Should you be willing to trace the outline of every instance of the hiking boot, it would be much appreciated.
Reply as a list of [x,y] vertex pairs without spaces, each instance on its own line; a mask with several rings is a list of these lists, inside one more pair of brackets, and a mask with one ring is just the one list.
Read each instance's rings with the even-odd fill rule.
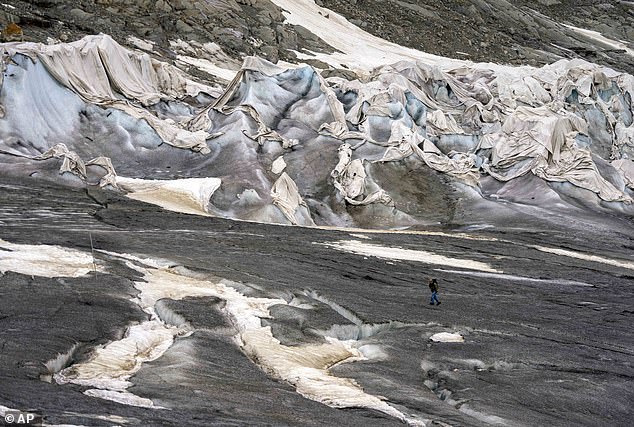
[[439,300],[436,305],[440,305],[441,303]]

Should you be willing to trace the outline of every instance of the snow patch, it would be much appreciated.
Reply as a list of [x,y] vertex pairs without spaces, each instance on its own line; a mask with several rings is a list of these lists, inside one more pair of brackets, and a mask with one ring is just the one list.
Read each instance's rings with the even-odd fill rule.
[[14,244],[0,239],[0,272],[10,271],[26,275],[49,277],[80,277],[95,271],[103,271],[102,267],[94,264],[91,254],[72,249],[49,245],[36,245]]
[[212,42],[203,44],[190,40],[189,42],[179,39],[169,41],[170,45],[177,55],[177,60],[182,63],[187,64],[227,82],[232,81],[236,74],[239,67],[235,60],[227,55],[218,44]]
[[166,324],[172,326],[183,328],[188,326],[188,323],[185,318],[172,310],[168,306],[165,300],[160,300],[155,304],[154,309],[158,318]]
[[175,336],[181,332],[178,328],[168,327],[158,320],[151,320],[137,325],[131,326],[123,339],[112,342],[101,348],[96,349],[93,356],[88,361],[71,366],[54,375],[55,380],[60,384],[72,383],[107,390],[122,392],[132,384],[129,380],[141,367],[143,363],[158,359],[171,345]]
[[564,279],[539,279],[521,276],[512,275],[508,274],[488,273],[440,269],[434,269],[434,271],[453,274],[473,276],[476,277],[491,278],[514,281],[537,283],[552,284],[587,287],[593,287],[594,285],[582,282]]
[[614,49],[620,50],[624,50],[629,56],[634,56],[634,50],[628,47],[628,45],[623,42],[614,40],[604,36],[600,32],[585,29],[565,24],[564,26],[576,32],[593,40],[603,44],[609,46]]
[[444,265],[482,271],[502,273],[495,269],[486,263],[470,260],[446,257],[426,251],[405,249],[394,247],[381,246],[376,244],[365,243],[360,241],[349,240],[320,244],[339,250],[360,255],[371,256],[383,259],[421,262],[431,264]]
[[366,359],[371,360],[386,360],[389,358],[388,354],[383,351],[382,347],[378,345],[374,344],[366,344],[368,345],[363,345],[357,348],[357,349]]
[[604,264],[627,269],[634,270],[634,262],[629,261],[612,259],[603,257],[565,249],[553,248],[536,245],[531,245],[529,246],[537,250],[562,256],[565,256]]
[[363,234],[359,234],[351,233],[350,236],[355,238],[358,239],[371,240],[372,238],[368,236]]
[[196,58],[188,56],[182,55],[178,55],[177,59],[182,62],[195,67],[200,70],[226,81],[230,81],[234,78],[237,73],[237,71],[232,70],[221,67],[215,64],[211,61],[207,59],[203,58]]
[[464,413],[485,423],[493,425],[508,425],[507,421],[500,417],[492,415],[485,414],[470,408],[466,403],[458,408],[458,410]]
[[64,353],[60,353],[54,358],[44,363],[49,373],[53,374],[57,373],[66,367],[71,362],[73,355],[79,345],[76,342],[68,351]]
[[346,325],[336,324],[331,326],[328,330],[319,331],[322,335],[346,341],[357,341],[374,336],[382,332],[408,326],[418,326],[395,321],[384,323],[374,324],[362,323],[364,324]]
[[160,409],[166,409],[159,406],[155,406],[153,402],[149,399],[139,397],[129,392],[123,391],[124,392],[110,390],[96,389],[89,389],[84,392],[86,395],[112,401],[123,404],[140,407]]
[[4,416],[6,413],[7,412],[11,412],[20,411],[16,409],[12,409],[8,407],[4,406],[0,404],[0,416]]
[[436,342],[451,342],[460,343],[464,342],[464,337],[457,333],[440,332],[442,333],[437,333],[431,336],[429,340]]
[[411,235],[432,236],[447,237],[445,238],[496,242],[501,240],[491,237],[472,235],[465,233],[457,232],[453,233],[449,233],[437,231],[410,230],[404,229],[389,229],[385,230],[379,229],[366,229],[354,227],[324,226],[315,226],[320,229],[329,230],[341,231],[349,233],[361,233],[365,235],[370,234],[396,234]]
[[333,310],[352,323],[358,326],[363,325],[363,320],[357,316],[354,312],[325,297],[321,295],[315,291],[304,291],[304,294],[309,297],[325,304],[332,308]]
[[378,66],[391,64],[403,60],[420,60],[426,63],[440,66],[444,68],[455,68],[467,62],[440,57],[398,45],[372,35],[360,29],[335,12],[318,6],[311,0],[272,0],[272,2],[283,9],[287,23],[304,27],[338,51],[331,54],[315,53],[313,57],[297,52],[300,59],[315,58],[340,69],[343,65],[358,71],[369,71]]

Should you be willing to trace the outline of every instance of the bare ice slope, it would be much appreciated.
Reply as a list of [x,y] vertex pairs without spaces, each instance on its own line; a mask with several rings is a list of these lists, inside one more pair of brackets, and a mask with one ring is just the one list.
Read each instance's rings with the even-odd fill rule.
[[[450,231],[370,232],[277,226],[174,213],[102,190],[78,190],[42,181],[37,185],[3,176],[0,194],[1,265],[0,408],[39,409],[48,424],[103,426],[126,423],[133,425],[402,425],[402,419],[410,424],[489,425],[627,426],[631,418],[633,337],[631,331],[632,225],[610,221],[612,229],[579,231],[554,224],[548,230],[488,229],[457,233]],[[427,276],[439,277],[441,306],[428,305]],[[45,270],[23,273],[24,259],[48,259]]]

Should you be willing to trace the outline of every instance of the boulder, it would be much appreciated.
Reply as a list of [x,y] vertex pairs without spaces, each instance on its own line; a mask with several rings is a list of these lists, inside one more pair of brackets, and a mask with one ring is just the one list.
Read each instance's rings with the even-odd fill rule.
[[23,40],[23,32],[22,28],[12,21],[11,23],[7,24],[0,34],[0,38],[1,38],[3,42],[19,41]]

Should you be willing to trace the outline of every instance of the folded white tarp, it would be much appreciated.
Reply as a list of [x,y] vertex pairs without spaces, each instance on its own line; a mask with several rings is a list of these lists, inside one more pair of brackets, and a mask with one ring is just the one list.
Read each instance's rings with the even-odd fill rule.
[[417,156],[424,161],[426,165],[435,170],[455,177],[471,186],[477,187],[479,184],[479,174],[478,169],[475,165],[474,157],[464,153],[456,153],[451,158],[444,154],[430,141],[417,132],[415,134],[398,122],[394,122],[395,126],[392,126],[392,134],[390,140],[394,144],[387,148],[383,156],[378,162],[399,161],[413,155]]
[[[264,145],[266,141],[279,141],[284,149],[291,148],[299,143],[296,139],[283,137],[277,131],[272,129],[265,122],[255,106],[246,104],[233,106],[228,105],[245,80],[245,73],[256,72],[272,78],[289,70],[271,63],[262,58],[254,57],[246,57],[241,68],[236,74],[223,93],[209,108],[225,114],[230,114],[237,111],[248,114],[254,120],[258,126],[257,134],[251,135],[244,130],[243,134],[249,138],[258,141],[259,145]],[[334,119],[333,125],[336,132],[341,133],[343,128],[347,129],[343,106],[338,100],[334,92],[328,85],[324,78],[311,67],[304,65],[310,68],[319,81],[319,85]],[[354,138],[358,135],[345,134],[337,137]],[[326,128],[327,132],[332,129]]]
[[62,159],[62,164],[59,170],[61,174],[68,172],[74,174],[84,181],[87,181],[87,166],[99,166],[106,171],[106,174],[100,178],[99,186],[104,187],[110,185],[113,187],[117,187],[116,181],[117,175],[113,166],[110,158],[104,156],[100,156],[85,162],[81,158],[75,151],[69,150],[65,144],[60,143],[55,145],[45,152],[38,156],[33,157],[23,156],[33,160]]
[[367,205],[375,203],[379,203],[387,205],[393,205],[393,201],[390,195],[381,188],[366,195],[366,182],[367,174],[365,170],[363,159],[356,159],[352,160],[353,147],[346,143],[340,145],[338,149],[339,161],[331,173],[333,180],[333,184],[339,193],[349,204],[357,206]]
[[[285,216],[293,225],[297,225],[299,223],[297,218],[298,210],[302,208],[308,210],[307,206],[300,194],[296,184],[285,171],[284,171],[274,184],[271,190],[272,203],[280,209]],[[311,219],[311,224],[306,225],[314,225]]]
[[601,175],[593,161],[589,150],[579,147],[575,140],[578,134],[588,134],[587,123],[581,118],[565,111],[555,112],[546,107],[535,108],[519,107],[511,117],[507,118],[500,132],[487,135],[481,142],[480,148],[492,148],[490,162],[484,165],[484,169],[498,180],[506,181],[530,172],[548,181],[567,182],[594,192],[603,200],[614,201],[631,202],[631,198],[616,188]]
[[60,168],[60,173],[69,172],[78,176],[82,179],[86,179],[86,169],[85,164],[77,153],[68,149],[66,145],[62,143],[60,143],[50,148],[50,149],[38,156],[34,157],[34,160],[44,160],[52,158],[62,159],[62,164]]
[[[190,149],[204,153],[210,152],[206,142],[208,129],[192,131],[179,126],[172,121],[160,119],[142,107],[152,105],[162,100],[170,100],[193,94],[189,92],[188,82],[176,68],[168,64],[155,60],[145,53],[128,50],[117,43],[109,36],[101,34],[94,36],[87,36],[76,42],[47,45],[39,43],[12,43],[4,46],[5,53],[10,57],[16,54],[22,54],[41,61],[53,77],[60,83],[74,92],[86,102],[108,108],[115,108],[123,111],[138,119],[146,120],[152,126],[163,141],[176,147]],[[199,90],[200,86],[196,85],[195,89]]]
[[[219,189],[218,199],[226,203],[251,188],[256,197],[243,197],[227,210],[214,207],[213,212],[235,217],[285,219],[270,205],[271,201],[291,223],[309,224],[308,204],[325,207],[320,221],[344,221],[365,209],[346,209],[333,204],[366,205],[372,203],[394,204],[391,198],[376,182],[390,178],[390,193],[396,201],[399,181],[416,170],[382,166],[380,162],[398,162],[413,156],[422,165],[478,188],[481,172],[503,182],[529,173],[552,182],[564,182],[593,192],[604,201],[629,203],[633,184],[634,132],[632,103],[634,77],[582,61],[561,61],[543,68],[523,67],[514,68],[487,64],[456,63],[453,67],[403,61],[367,72],[361,80],[348,81],[339,77],[322,78],[312,67],[289,70],[257,58],[246,58],[241,69],[222,95],[196,115],[174,103],[175,109],[150,108],[161,100],[174,100],[197,91],[179,70],[141,53],[124,49],[107,36],[90,36],[74,43],[54,45],[15,43],[2,45],[5,51],[0,67],[18,52],[42,63],[54,78],[89,104],[119,109],[136,118],[146,120],[167,144],[208,153],[207,140],[224,134],[214,147],[214,155],[190,164],[175,156],[173,167],[180,174],[218,173],[227,185]],[[109,154],[120,171],[130,167],[126,153],[103,149],[102,137],[47,139],[46,132],[25,132],[24,111],[11,107],[15,93],[2,98],[7,107],[1,143],[4,154],[35,159],[29,154],[47,151],[36,159],[59,158],[62,170],[86,179],[86,167],[99,166],[105,170],[100,185],[125,185],[128,190],[149,200],[155,197],[172,206],[184,202],[190,211],[205,212],[213,182],[168,184],[164,182],[140,183],[118,178],[109,158],[96,156]],[[131,141],[140,176],[155,173],[157,152],[146,153],[143,141]],[[64,129],[85,131],[74,109]],[[404,203],[395,209],[371,209],[390,216],[400,209],[407,215],[416,212]],[[201,195],[187,195],[189,185],[208,192]],[[85,163],[73,150],[98,158]],[[286,160],[293,168],[295,181],[285,171]],[[153,111],[158,111],[175,120],[160,120]],[[20,89],[6,78],[4,89]],[[68,144],[45,151],[60,140]],[[28,150],[20,148],[21,140],[30,143]],[[552,186],[558,191],[566,191],[567,186]],[[338,146],[338,162],[332,159]],[[120,141],[115,134],[106,140]],[[245,141],[244,134],[258,144]],[[258,196],[270,192],[270,198]]]
[[632,190],[634,190],[634,160],[630,159],[622,159],[611,162],[612,166],[618,171],[623,178],[626,186]]
[[117,175],[111,160],[110,158],[104,156],[100,156],[93,159],[86,163],[87,166],[94,165],[99,166],[106,171],[105,175],[101,177],[99,184],[100,187],[104,187],[109,185],[113,187],[117,187],[116,181],[117,179]]
[[171,180],[151,180],[131,178],[117,176],[115,180],[118,188],[128,192],[127,196],[134,199],[158,205],[166,209],[174,211],[202,215],[208,215],[208,204],[212,195],[220,186],[221,182],[220,178],[191,178]]

